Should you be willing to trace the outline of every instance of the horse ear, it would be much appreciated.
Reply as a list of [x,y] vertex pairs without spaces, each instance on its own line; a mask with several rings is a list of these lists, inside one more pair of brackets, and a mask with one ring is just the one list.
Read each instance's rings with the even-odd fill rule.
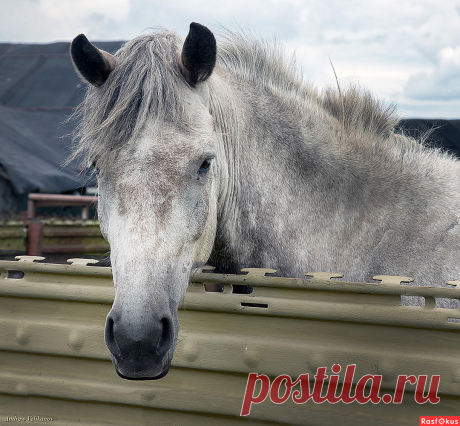
[[216,62],[216,57],[217,51],[215,38],[212,32],[206,27],[197,23],[191,23],[189,31],[184,43],[181,56],[181,60],[182,70],[187,81],[190,85],[194,86],[210,77]]
[[80,34],[72,41],[70,51],[72,60],[75,68],[82,78],[94,86],[99,87],[106,81],[110,73],[112,72],[116,65],[116,58],[109,53],[99,49],[89,42],[84,34]]

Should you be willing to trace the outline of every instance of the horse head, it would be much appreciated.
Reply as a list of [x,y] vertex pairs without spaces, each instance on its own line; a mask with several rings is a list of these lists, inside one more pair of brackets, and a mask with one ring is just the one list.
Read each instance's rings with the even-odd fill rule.
[[[105,339],[118,375],[128,379],[159,379],[168,373],[178,337],[179,326],[177,312],[179,302],[184,297],[192,269],[209,258],[215,239],[217,216],[218,182],[216,158],[220,155],[216,146],[213,118],[209,112],[209,91],[207,85],[216,61],[216,40],[206,27],[193,23],[182,47],[162,55],[147,45],[131,44],[131,53],[112,55],[97,48],[81,34],[71,44],[71,56],[78,73],[89,85],[87,100],[88,108],[99,108],[97,121],[89,112],[83,125],[93,126],[94,165],[98,170],[99,200],[98,211],[101,231],[110,244],[115,293],[115,300],[106,322]],[[133,131],[123,140],[123,132],[135,128],[140,121],[139,132]],[[162,45],[162,40],[155,40],[158,46]]]

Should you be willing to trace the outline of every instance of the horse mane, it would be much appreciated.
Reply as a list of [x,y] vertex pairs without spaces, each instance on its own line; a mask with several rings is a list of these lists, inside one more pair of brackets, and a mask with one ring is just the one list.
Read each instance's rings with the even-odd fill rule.
[[287,58],[281,45],[275,42],[270,43],[242,32],[237,33],[226,30],[223,36],[224,43],[219,46],[219,59],[224,66],[253,84],[270,85],[284,91],[293,91],[302,96],[316,99],[320,107],[326,111],[344,125],[347,130],[355,130],[369,132],[381,137],[388,138],[399,121],[394,104],[386,105],[377,99],[368,91],[362,89],[357,85],[351,85],[344,91],[339,87],[327,87],[323,92],[319,92],[302,81],[302,77],[299,73],[295,56]]
[[[68,161],[81,156],[86,164],[96,161],[102,169],[111,159],[110,154],[139,135],[148,118],[154,114],[189,131],[193,129],[193,120],[186,116],[184,95],[187,85],[181,74],[179,60],[183,39],[173,31],[161,29],[149,34],[140,36],[125,44],[115,55],[118,65],[101,88],[89,86],[85,99],[70,118],[80,120],[74,134],[74,151]],[[368,133],[385,139],[394,135],[394,129],[399,120],[393,105],[385,106],[368,92],[352,85],[345,91],[331,87],[321,92],[302,81],[294,56],[287,60],[281,46],[276,42],[270,43],[242,32],[225,31],[220,37],[217,66],[223,67],[254,84],[270,86],[296,95],[317,103],[319,109],[337,119],[348,132]],[[407,143],[413,146],[415,141],[410,137],[394,138],[396,145]]]
[[393,132],[400,119],[396,112],[396,108],[394,104],[390,104],[385,106],[383,102],[375,98],[369,91],[362,89],[357,85],[350,85],[345,92],[338,89],[328,88],[325,89],[320,100],[321,104],[327,111],[341,122],[347,130],[353,129],[371,133],[383,138],[388,138]]
[[313,90],[303,83],[296,64],[296,59],[294,55],[289,58],[286,57],[280,44],[275,41],[270,42],[246,33],[242,31],[238,32],[233,32],[229,30],[225,30],[220,36],[222,41],[218,45],[218,64],[223,66],[239,76],[255,85],[261,86],[270,85],[289,92],[294,91],[300,92],[307,96],[311,96]]

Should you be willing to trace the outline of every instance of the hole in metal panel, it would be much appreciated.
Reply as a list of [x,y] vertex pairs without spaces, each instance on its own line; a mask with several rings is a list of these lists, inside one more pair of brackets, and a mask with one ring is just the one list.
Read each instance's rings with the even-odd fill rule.
[[256,303],[251,303],[241,302],[241,306],[248,307],[264,308],[268,308],[268,304]]
[[249,285],[233,285],[233,293],[238,294],[251,294],[253,291],[253,287]]
[[23,271],[11,270],[7,270],[8,274],[7,278],[12,279],[21,279],[24,277],[24,273]]
[[224,289],[224,285],[223,284],[215,283],[203,283],[205,291],[208,292],[216,292],[223,293]]

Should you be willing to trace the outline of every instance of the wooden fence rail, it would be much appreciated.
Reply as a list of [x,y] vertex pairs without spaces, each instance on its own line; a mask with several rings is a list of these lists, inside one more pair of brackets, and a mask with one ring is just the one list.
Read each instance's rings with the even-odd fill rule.
[[30,255],[36,255],[40,256],[47,253],[69,253],[90,254],[98,254],[103,255],[109,253],[109,245],[102,236],[99,227],[98,221],[92,220],[84,220],[45,219],[38,221],[32,220],[28,222],[27,227],[21,221],[11,221],[0,225],[0,250],[11,251],[21,251],[26,252]]

